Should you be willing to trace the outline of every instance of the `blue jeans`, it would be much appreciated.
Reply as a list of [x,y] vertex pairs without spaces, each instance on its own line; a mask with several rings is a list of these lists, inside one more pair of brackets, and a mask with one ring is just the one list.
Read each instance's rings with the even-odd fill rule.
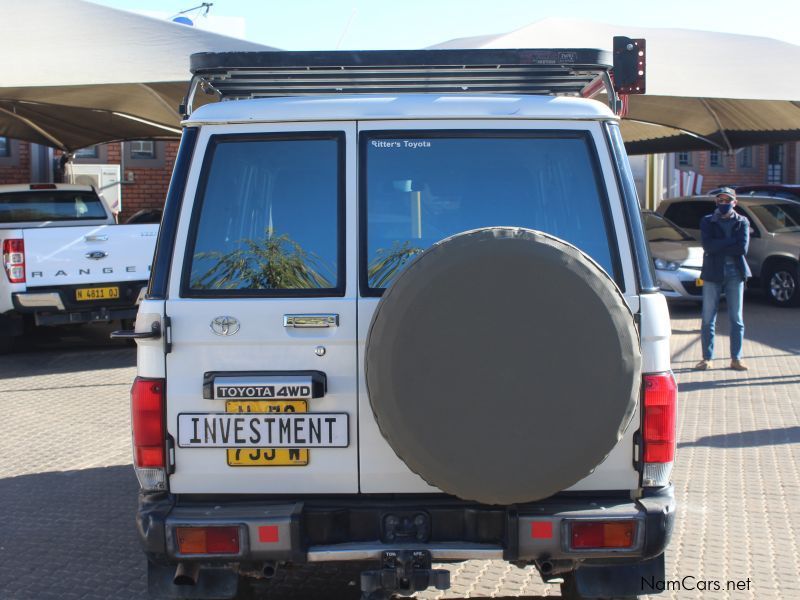
[[740,360],[744,333],[744,327],[742,312],[744,281],[736,265],[726,264],[722,283],[706,281],[703,284],[703,297],[701,337],[703,357],[707,361],[713,358],[714,348],[715,327],[721,293],[724,291],[726,297],[727,309],[730,322],[730,351],[731,359]]

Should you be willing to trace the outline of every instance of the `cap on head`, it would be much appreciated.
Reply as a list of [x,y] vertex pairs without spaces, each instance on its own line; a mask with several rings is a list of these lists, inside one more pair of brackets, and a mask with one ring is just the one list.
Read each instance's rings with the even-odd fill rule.
[[733,200],[736,200],[736,193],[734,189],[730,187],[722,187],[714,194],[717,201],[721,202],[728,203]]

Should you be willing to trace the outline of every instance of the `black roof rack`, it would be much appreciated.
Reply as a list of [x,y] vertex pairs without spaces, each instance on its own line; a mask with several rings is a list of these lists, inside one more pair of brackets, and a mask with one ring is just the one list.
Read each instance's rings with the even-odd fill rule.
[[[288,51],[201,53],[191,55],[192,82],[183,112],[189,115],[198,89],[224,100],[264,97],[338,94],[436,92],[441,93],[494,93],[572,95],[590,95],[603,88],[613,89],[610,74],[615,65],[610,52],[594,49],[487,49],[447,50],[358,51]],[[608,94],[613,99],[612,108],[616,108],[616,94]],[[617,58],[617,37],[613,58]],[[619,38],[631,42],[639,41]]]

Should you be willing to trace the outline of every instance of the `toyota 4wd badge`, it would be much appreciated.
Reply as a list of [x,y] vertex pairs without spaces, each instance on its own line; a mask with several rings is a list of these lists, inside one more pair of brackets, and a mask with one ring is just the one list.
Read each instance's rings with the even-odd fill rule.
[[229,316],[219,316],[212,320],[210,327],[213,333],[222,336],[227,336],[236,334],[239,330],[240,326],[239,322],[236,318]]

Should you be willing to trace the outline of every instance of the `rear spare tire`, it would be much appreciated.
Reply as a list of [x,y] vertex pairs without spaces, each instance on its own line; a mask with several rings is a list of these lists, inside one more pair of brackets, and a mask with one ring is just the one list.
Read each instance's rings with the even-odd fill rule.
[[575,247],[555,237],[527,229],[495,227],[462,233],[436,244],[419,256],[387,289],[374,314],[367,339],[365,360],[368,395],[379,428],[398,456],[428,483],[461,498],[489,504],[512,504],[545,498],[570,486],[589,474],[615,446],[631,420],[640,386],[641,357],[633,316],[614,282],[599,265]]

